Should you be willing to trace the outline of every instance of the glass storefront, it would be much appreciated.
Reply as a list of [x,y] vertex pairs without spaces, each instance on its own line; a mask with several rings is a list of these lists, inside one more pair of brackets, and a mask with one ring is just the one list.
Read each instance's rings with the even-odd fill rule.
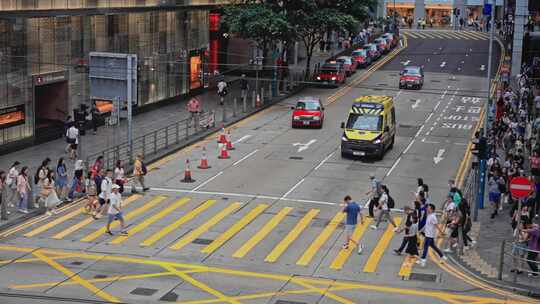
[[[88,54],[92,51],[137,54],[139,59],[138,106],[143,106],[188,93],[193,85],[190,68],[190,54],[194,51],[205,55],[209,44],[208,10],[177,10],[175,11],[156,11],[103,15],[0,19],[0,113],[7,113],[14,109],[19,118],[24,112],[24,119],[16,123],[2,126],[0,120],[0,145],[33,137],[38,128],[60,123],[77,108],[82,104],[89,105],[88,64]],[[3,5],[10,4],[16,5],[35,1],[10,1],[2,0]],[[4,116],[3,119],[8,121],[15,116]],[[65,1],[43,1],[58,4]],[[199,58],[201,62],[206,62],[202,54]],[[127,3],[136,1],[110,1]],[[71,3],[92,1],[70,1]]]
[[228,4],[231,0],[0,0],[0,10],[32,10],[55,9],[71,9],[94,8],[118,8],[141,7],[170,6],[201,5]]

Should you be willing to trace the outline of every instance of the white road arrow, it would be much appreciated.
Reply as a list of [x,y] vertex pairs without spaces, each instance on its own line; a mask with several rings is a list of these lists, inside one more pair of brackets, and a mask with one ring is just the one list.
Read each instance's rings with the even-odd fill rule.
[[406,66],[412,61],[408,60],[407,61],[401,62],[404,66]]
[[446,66],[446,62],[443,61],[440,66],[442,68]]
[[415,109],[420,105],[418,104],[422,101],[419,99],[417,99],[414,103],[413,105],[412,103],[412,108]]
[[480,70],[483,71],[485,70],[485,65],[481,65]]
[[314,144],[317,140],[313,139],[306,143],[294,143],[293,146],[298,147],[298,148],[297,152],[301,152],[309,148],[310,145]]
[[442,157],[445,151],[445,149],[439,149],[439,150],[436,157],[433,158],[434,163],[437,164],[445,158]]

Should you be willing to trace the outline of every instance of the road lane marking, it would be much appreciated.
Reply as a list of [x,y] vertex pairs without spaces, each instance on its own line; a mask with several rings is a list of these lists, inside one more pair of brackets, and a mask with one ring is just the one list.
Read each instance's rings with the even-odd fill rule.
[[140,223],[132,228],[128,229],[128,235],[121,235],[112,240],[109,244],[120,244],[127,240],[130,236],[131,237],[167,215],[173,211],[184,205],[191,200],[189,197],[185,197],[178,200],[174,203]]
[[[128,213],[125,217],[125,221],[128,221],[152,209],[162,202],[168,198],[160,195],[155,197],[148,202],[147,202],[142,206]],[[108,227],[104,226],[97,230],[82,238],[79,242],[91,242],[93,241],[102,235],[106,233]],[[111,230],[115,228],[121,224],[117,221],[111,222],[110,228]]]
[[253,151],[239,160],[232,164],[232,166],[236,166],[253,155],[259,151],[258,149],[257,149]]
[[317,209],[311,209],[290,231],[285,238],[281,240],[267,256],[265,259],[265,262],[274,263],[300,235],[308,226],[316,215],[321,211]]
[[335,151],[331,153],[317,165],[314,169],[315,170],[317,170],[324,165],[325,162],[326,164],[326,160],[327,161],[334,155],[336,151]]
[[329,223],[311,244],[301,257],[297,260],[296,265],[307,266],[311,261],[317,252],[320,248],[330,237],[339,225],[343,220],[345,216],[345,212],[339,211]]
[[372,222],[372,218],[365,218],[362,225],[357,225],[354,232],[351,236],[351,238],[355,243],[356,246],[352,246],[349,244],[348,248],[342,248],[336,257],[330,265],[330,269],[339,270],[343,268],[343,266],[357,246],[361,246],[360,241],[363,235],[369,226]]
[[171,224],[165,227],[161,230],[139,244],[140,246],[145,247],[151,246],[166,235],[170,233],[182,225],[188,222],[215,204],[216,200],[208,200],[200,205]]
[[281,209],[279,213],[274,216],[254,235],[232,255],[235,258],[243,258],[247,254],[260,242],[282,221],[293,208],[289,207],[286,207]]
[[282,200],[284,199],[298,187],[305,181],[305,178],[303,178],[296,184],[279,199]]
[[419,129],[415,135],[414,138],[418,137],[420,133],[421,133],[425,126],[425,124],[423,124]]
[[225,172],[221,171],[220,172],[210,178],[193,189],[192,191],[196,191],[200,189],[218,177],[224,173]]
[[[363,272],[367,273],[371,273],[375,272],[380,261],[383,255],[390,243],[394,235],[394,230],[393,232],[394,227],[389,223],[386,230],[383,235],[378,241],[377,245],[368,259],[364,267]],[[401,217],[394,217],[395,224],[399,226],[401,222]]]
[[409,279],[412,272],[413,267],[415,263],[416,259],[415,257],[407,255],[404,259],[399,271],[398,274],[402,279],[407,280]]
[[394,163],[390,169],[386,174],[385,177],[389,176],[397,166],[401,160],[402,159],[401,155]]
[[62,223],[81,214],[85,212],[84,208],[80,208],[56,219],[31,231],[23,235],[26,237],[32,237],[42,233],[54,227],[56,227]]
[[430,120],[434,113],[432,112],[431,112],[425,121],[425,123],[424,124],[428,122]]
[[[77,231],[95,221],[92,217],[89,217],[72,226],[67,229],[60,232],[56,234],[51,238],[55,239],[62,239],[68,235],[69,235],[74,232]],[[133,202],[137,200],[142,198],[144,196],[137,194],[129,196],[122,204],[124,208],[125,207],[129,205]]]
[[446,62],[444,60],[440,65],[441,68],[444,68],[446,66]]
[[304,151],[305,150],[306,150],[313,144],[318,141],[316,139],[312,139],[306,143],[299,143],[299,142],[291,144],[295,147],[299,147],[298,148],[297,152],[299,153]]
[[109,302],[116,303],[120,303],[123,302],[119,299],[98,288],[92,284],[85,280],[76,273],[65,267],[60,264],[47,256],[41,253],[41,251],[37,251],[33,253],[33,254],[42,261],[63,274],[70,280],[71,280],[85,288],[97,296]]
[[418,36],[422,39],[427,39],[429,38],[422,33],[416,32],[415,34]]
[[433,141],[429,141],[425,139],[427,138],[423,138],[421,141],[424,143],[433,144],[439,144],[440,142]]
[[406,154],[414,143],[415,141],[415,139],[413,139],[406,148],[403,152],[403,154]]
[[468,32],[462,32],[462,34],[465,38],[466,36],[466,39],[473,40],[480,40],[479,38],[473,35],[472,35]]
[[242,137],[234,142],[234,144],[237,144],[242,142],[252,137],[252,135],[246,135]]
[[203,253],[211,254],[218,249],[225,243],[244,228],[262,213],[270,206],[266,204],[259,204],[248,213],[244,217],[238,221],[226,231],[219,236],[214,241],[200,251]]
[[410,36],[413,38],[418,39],[421,37],[415,35],[414,33],[410,32],[406,32],[405,35]]
[[190,232],[173,245],[168,248],[174,250],[179,250],[192,242],[206,232],[212,227],[216,225],[220,222],[226,217],[235,211],[243,205],[239,202],[235,202],[224,209],[207,221],[195,229]]
[[419,105],[421,101],[421,99],[415,99],[417,100],[413,103],[411,107],[413,108],[411,109],[416,109]]

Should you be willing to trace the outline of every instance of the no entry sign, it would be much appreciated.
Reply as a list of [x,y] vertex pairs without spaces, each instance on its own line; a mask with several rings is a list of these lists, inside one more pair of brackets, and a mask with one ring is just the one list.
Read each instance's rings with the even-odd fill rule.
[[534,185],[528,178],[524,177],[517,177],[513,179],[512,179],[509,186],[509,189],[513,197],[520,198],[522,198],[528,196],[533,190]]

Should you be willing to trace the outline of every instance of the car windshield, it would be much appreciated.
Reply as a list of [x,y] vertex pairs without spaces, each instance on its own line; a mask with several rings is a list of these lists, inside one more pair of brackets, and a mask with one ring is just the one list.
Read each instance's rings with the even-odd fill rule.
[[319,109],[319,103],[315,101],[299,101],[298,103],[297,101],[296,109],[301,110],[303,110],[314,111]]
[[348,58],[338,58],[337,61],[345,64],[350,64],[351,62],[352,61]]
[[421,76],[420,71],[416,69],[407,69],[403,71],[403,75],[410,76]]
[[361,50],[357,51],[354,51],[352,54],[352,56],[366,56],[366,51],[364,50],[360,51]]
[[383,120],[381,115],[370,115],[358,114],[350,113],[346,126],[347,129],[361,130],[370,131],[378,131],[382,130],[382,124]]
[[323,66],[320,71],[320,73],[325,74],[333,74],[337,73],[337,69],[330,67],[325,67]]

